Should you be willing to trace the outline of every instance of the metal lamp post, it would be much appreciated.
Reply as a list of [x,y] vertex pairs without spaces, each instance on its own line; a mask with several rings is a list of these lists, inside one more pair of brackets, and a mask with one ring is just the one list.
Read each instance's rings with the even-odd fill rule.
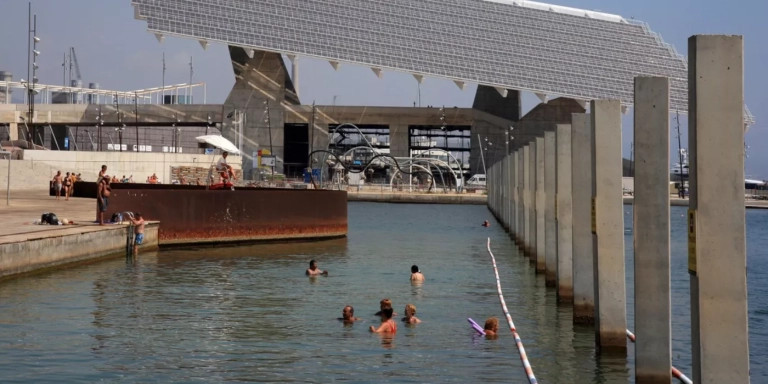
[[[32,130],[36,129],[34,125],[34,109],[35,95],[37,92],[35,88],[38,81],[36,74],[38,68],[37,57],[41,54],[37,49],[37,44],[42,40],[37,36],[36,29],[36,15],[33,16],[31,12],[31,3],[30,1],[28,11],[29,19],[28,42],[28,81],[26,87],[27,87],[28,103],[28,120],[30,125],[32,125]],[[34,141],[34,136],[28,129],[28,136],[27,141]]]

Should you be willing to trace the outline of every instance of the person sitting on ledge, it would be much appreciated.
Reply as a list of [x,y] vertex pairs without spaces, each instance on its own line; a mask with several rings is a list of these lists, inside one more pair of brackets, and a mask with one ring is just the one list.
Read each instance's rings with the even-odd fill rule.
[[222,152],[222,156],[216,165],[216,169],[220,174],[223,183],[228,183],[232,180],[236,180],[233,169],[227,162],[226,159],[228,155],[227,151]]

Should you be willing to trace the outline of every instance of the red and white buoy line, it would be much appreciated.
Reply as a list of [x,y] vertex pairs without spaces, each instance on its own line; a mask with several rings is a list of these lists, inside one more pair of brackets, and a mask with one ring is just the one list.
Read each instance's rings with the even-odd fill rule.
[[490,238],[487,239],[487,250],[491,257],[493,265],[496,280],[498,296],[504,313],[510,329],[512,333],[519,352],[520,358],[525,370],[530,384],[538,384],[537,380],[534,375],[531,365],[527,357],[523,344],[519,335],[516,330],[515,326],[507,307],[502,293],[498,271],[495,258],[490,248]]
[[[678,379],[682,382],[686,384],[693,384],[692,380],[685,375],[673,366],[672,368],[671,366],[671,372],[672,376]],[[634,334],[630,331],[626,330],[627,337],[633,342],[635,342],[636,338]]]

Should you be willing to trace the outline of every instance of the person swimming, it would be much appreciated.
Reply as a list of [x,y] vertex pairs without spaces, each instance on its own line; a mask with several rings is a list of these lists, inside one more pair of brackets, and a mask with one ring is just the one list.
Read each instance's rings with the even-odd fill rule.
[[308,276],[313,276],[322,275],[327,276],[329,271],[325,271],[318,269],[316,259],[315,261],[314,259],[310,261],[309,266],[305,273]]
[[488,220],[485,220],[482,225],[484,227],[490,227],[490,224]]
[[[392,302],[389,298],[385,298],[380,301],[380,311],[376,312],[374,316],[382,316],[383,312],[386,308],[393,308],[392,306]],[[393,312],[394,316],[395,315],[397,314]]]
[[370,332],[378,333],[393,334],[397,333],[397,325],[392,318],[393,316],[393,311],[391,307],[382,310],[382,321],[381,325],[377,328],[373,326],[369,327]]
[[411,272],[410,281],[415,283],[424,282],[424,276],[420,271],[418,266],[414,264],[411,268]]
[[491,317],[486,320],[486,321],[484,325],[484,331],[487,338],[495,338],[497,337],[498,327],[498,319],[495,317]]
[[416,308],[414,304],[412,304],[408,303],[405,307],[405,317],[402,318],[402,321],[408,324],[417,324],[421,322],[422,321],[415,316],[416,310]]
[[359,318],[354,316],[354,308],[350,305],[346,305],[343,309],[341,318],[337,319],[341,321],[346,325],[351,324],[362,319]]

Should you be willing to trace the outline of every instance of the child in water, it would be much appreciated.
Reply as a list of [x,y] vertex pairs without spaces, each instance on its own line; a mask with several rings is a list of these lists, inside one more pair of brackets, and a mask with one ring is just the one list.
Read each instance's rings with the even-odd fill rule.
[[495,317],[491,317],[486,320],[484,327],[484,331],[485,333],[487,338],[495,338],[497,337],[498,325],[498,319]]

